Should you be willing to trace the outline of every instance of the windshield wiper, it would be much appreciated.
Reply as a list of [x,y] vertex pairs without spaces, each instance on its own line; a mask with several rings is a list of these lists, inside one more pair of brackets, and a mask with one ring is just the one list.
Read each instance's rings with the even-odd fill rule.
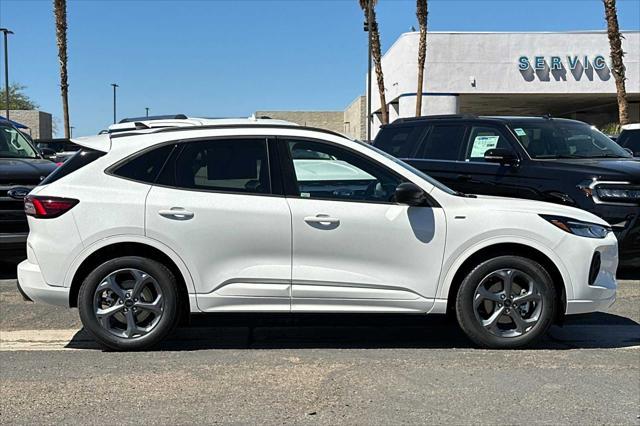
[[589,156],[585,156],[570,154],[560,154],[558,155],[542,155],[534,157],[534,158],[539,159],[578,159],[593,158]]
[[628,157],[615,154],[599,154],[601,155],[596,155],[589,157],[592,158],[633,158],[630,156]]

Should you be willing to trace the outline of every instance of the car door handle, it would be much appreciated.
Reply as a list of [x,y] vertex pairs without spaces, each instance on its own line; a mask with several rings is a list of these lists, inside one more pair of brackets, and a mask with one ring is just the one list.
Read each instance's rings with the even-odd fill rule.
[[329,215],[323,214],[319,214],[315,216],[308,216],[304,218],[304,221],[308,223],[331,224],[339,224],[340,220],[337,218],[330,217]]
[[173,207],[170,209],[159,210],[158,213],[159,215],[169,219],[180,220],[188,220],[194,217],[194,213],[190,211],[185,210],[184,208],[178,207]]

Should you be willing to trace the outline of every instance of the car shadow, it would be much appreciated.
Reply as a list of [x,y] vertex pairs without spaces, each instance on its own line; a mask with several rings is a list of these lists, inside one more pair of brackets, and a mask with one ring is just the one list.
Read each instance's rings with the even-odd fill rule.
[[[193,316],[190,326],[178,328],[175,332],[153,350],[168,351],[191,351],[213,349],[391,349],[395,348],[420,349],[470,349],[475,347],[465,336],[455,322],[443,316],[343,314],[207,314]],[[596,348],[622,348],[640,345],[640,324],[621,316],[603,313],[572,316],[562,327],[553,325],[546,337],[530,348],[534,350]],[[66,347],[78,349],[100,349],[84,330],[80,330]]]

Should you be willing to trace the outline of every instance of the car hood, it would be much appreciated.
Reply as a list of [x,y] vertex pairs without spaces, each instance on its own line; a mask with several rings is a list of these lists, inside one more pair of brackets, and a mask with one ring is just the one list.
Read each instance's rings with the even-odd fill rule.
[[595,215],[584,210],[573,207],[547,202],[533,200],[493,196],[477,195],[476,198],[467,198],[468,202],[473,203],[481,203],[481,208],[495,211],[519,213],[542,214],[560,216],[566,217],[582,221],[606,225],[607,222]]
[[629,181],[635,183],[640,183],[640,159],[636,158],[615,159],[607,158],[596,158],[594,159],[570,159],[544,160],[540,162],[544,167],[566,171],[574,171],[589,174],[596,178],[622,180]]
[[0,158],[0,182],[12,184],[37,184],[56,168],[56,164],[48,160],[42,159],[8,158]]

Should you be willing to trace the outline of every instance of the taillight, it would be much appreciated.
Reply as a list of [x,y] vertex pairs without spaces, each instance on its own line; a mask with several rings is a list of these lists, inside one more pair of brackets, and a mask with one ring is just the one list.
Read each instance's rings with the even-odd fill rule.
[[53,218],[58,217],[65,213],[75,206],[79,201],[75,199],[29,195],[24,198],[24,209],[26,214],[38,218]]

